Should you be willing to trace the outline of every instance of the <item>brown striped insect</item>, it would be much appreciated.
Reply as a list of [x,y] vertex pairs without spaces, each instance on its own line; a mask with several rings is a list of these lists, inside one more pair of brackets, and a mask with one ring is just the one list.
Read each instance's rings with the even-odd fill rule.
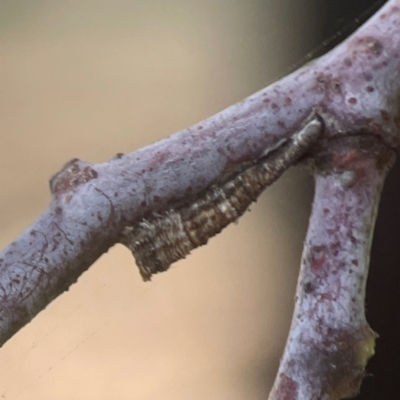
[[321,131],[322,123],[320,119],[315,117],[300,131],[288,139],[283,139],[276,146],[266,149],[262,158],[251,165],[231,175],[220,182],[213,184],[202,192],[191,198],[183,205],[158,213],[153,213],[150,217],[140,220],[132,225],[125,228],[121,241],[132,251],[144,281],[150,280],[153,274],[167,270],[172,263],[184,258],[194,249],[207,243],[208,239],[216,235],[225,227],[239,218],[269,185],[275,182],[288,168],[298,161],[317,140]]

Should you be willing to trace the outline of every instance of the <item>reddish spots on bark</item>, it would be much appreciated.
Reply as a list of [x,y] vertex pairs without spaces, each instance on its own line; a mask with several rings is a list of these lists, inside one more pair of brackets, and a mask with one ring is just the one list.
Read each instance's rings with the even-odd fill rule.
[[325,89],[327,84],[328,79],[323,75],[321,75],[316,78],[317,84],[321,89]]
[[374,92],[375,88],[374,90],[374,87],[371,86],[367,86],[366,89],[366,91],[370,93]]
[[279,108],[277,104],[276,103],[272,103],[271,106],[271,108],[275,110]]
[[266,98],[267,99],[263,99],[263,102],[268,104],[270,101],[270,99]]
[[353,245],[357,245],[358,243],[358,241],[353,235],[349,234],[348,236],[350,240]]
[[225,153],[225,149],[220,147],[218,147],[217,150],[218,153],[222,155],[226,154]]
[[338,167],[341,167],[346,169],[353,165],[356,162],[360,160],[361,156],[360,151],[358,150],[350,150],[348,151],[340,154],[336,154],[333,156],[333,160],[334,164]]
[[380,112],[381,116],[384,121],[389,121],[390,117],[390,114],[385,110],[380,110]]
[[298,384],[292,379],[286,375],[284,374],[280,374],[278,380],[279,378],[279,385],[277,388],[276,392],[274,394],[273,398],[281,400],[300,400],[298,397]]
[[317,255],[312,255],[311,258],[310,263],[311,268],[317,270],[321,270],[325,264],[326,260],[326,256],[325,255],[315,256]]
[[328,292],[323,292],[325,293],[320,293],[320,300],[325,301],[335,301],[336,299],[336,298],[333,294]]
[[290,106],[292,103],[292,99],[290,97],[286,97],[285,100],[285,104],[286,106]]
[[331,244],[330,248],[332,255],[336,257],[338,255],[341,248],[341,246],[340,242],[335,242]]
[[199,127],[198,125],[198,130],[202,130],[203,128],[204,127],[200,125]]
[[354,168],[354,172],[356,173],[357,179],[358,180],[360,180],[368,176],[368,174],[366,170],[361,166],[357,168]]
[[348,103],[353,105],[356,104],[357,104],[357,99],[355,97],[351,97],[348,99]]
[[332,80],[331,83],[331,87],[334,92],[338,94],[341,94],[342,91],[340,82],[336,80]]
[[345,58],[344,63],[344,64],[346,67],[350,67],[352,66],[352,62],[351,59],[347,58]]
[[367,173],[365,169],[365,162],[366,156],[362,152],[357,149],[352,149],[354,150],[349,150],[342,153],[336,154],[334,155],[333,160],[334,165],[338,168],[342,168],[346,170],[351,171],[355,173],[355,177],[354,182],[356,182],[366,177]]
[[311,265],[312,268],[315,269],[322,269],[326,261],[326,257],[324,256],[322,257],[313,259],[313,263]]
[[227,152],[234,155],[236,152],[233,146],[229,144],[227,144],[226,147]]
[[369,73],[364,73],[363,76],[365,80],[365,81],[369,82],[373,80],[373,76]]
[[153,156],[150,164],[149,165],[150,168],[158,169],[159,167],[169,159],[170,155],[168,152],[164,152],[158,151]]
[[325,251],[326,247],[325,245],[317,245],[313,246],[313,251],[316,253],[320,253]]
[[308,294],[312,293],[315,289],[315,288],[312,282],[306,282],[305,284],[304,282],[303,288],[305,293]]
[[62,207],[59,207],[59,206],[55,208],[55,212],[57,215],[61,215],[63,210],[62,211]]
[[379,56],[382,54],[384,46],[383,45],[380,41],[372,37],[365,37],[358,39],[357,44],[362,46],[365,47],[367,52],[374,55],[375,56]]
[[342,93],[342,85],[340,81],[332,78],[332,74],[322,74],[317,77],[316,82],[317,80],[317,86],[321,89],[325,91],[330,91],[337,95],[343,94]]
[[324,215],[325,215],[329,214],[330,210],[328,208],[324,208],[323,211]]

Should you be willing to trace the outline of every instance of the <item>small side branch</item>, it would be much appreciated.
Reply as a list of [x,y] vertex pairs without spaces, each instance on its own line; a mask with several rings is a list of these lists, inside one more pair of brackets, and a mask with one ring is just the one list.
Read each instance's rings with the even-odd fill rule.
[[344,141],[330,143],[329,149],[316,156],[316,190],[310,223],[304,249],[296,296],[296,305],[289,337],[270,400],[305,400],[326,399],[333,400],[347,398],[357,395],[367,361],[373,354],[376,335],[366,322],[364,311],[366,281],[368,272],[370,248],[380,195],[386,173],[394,161],[394,153],[374,138],[349,137]]

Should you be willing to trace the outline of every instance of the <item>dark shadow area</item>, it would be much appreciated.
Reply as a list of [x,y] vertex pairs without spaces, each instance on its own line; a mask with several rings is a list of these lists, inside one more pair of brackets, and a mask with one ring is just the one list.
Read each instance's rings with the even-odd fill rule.
[[376,353],[369,363],[368,371],[371,375],[366,377],[359,399],[366,400],[378,399],[385,400],[391,400],[397,398],[400,388],[399,374],[400,368],[400,355],[399,336],[400,314],[399,290],[400,282],[400,248],[399,244],[400,232],[400,184],[399,179],[400,165],[397,161],[386,182],[379,211],[372,250],[370,272],[367,290],[367,318],[370,325],[380,336],[377,342]]
[[315,3],[318,12],[324,20],[321,35],[322,46],[321,55],[341,42],[352,33],[372,15],[387,1],[385,0],[324,0]]

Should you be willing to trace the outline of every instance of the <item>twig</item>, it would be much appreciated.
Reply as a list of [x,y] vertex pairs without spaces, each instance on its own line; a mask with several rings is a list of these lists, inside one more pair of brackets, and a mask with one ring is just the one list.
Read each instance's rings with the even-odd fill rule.
[[[351,37],[331,52],[236,105],[182,132],[128,155],[119,154],[107,163],[93,165],[74,159],[51,179],[52,202],[43,215],[5,250],[0,255],[0,346],[4,343],[58,295],[67,289],[101,254],[118,241],[124,241],[132,247],[135,237],[127,239],[127,227],[137,226],[159,214],[193,206],[210,188],[217,190],[252,166],[262,163],[268,152],[266,167],[273,161],[274,148],[279,159],[282,143],[289,143],[314,115],[318,115],[324,128],[317,147],[304,149],[312,152],[317,170],[317,191],[300,281],[296,315],[303,318],[295,319],[272,398],[276,399],[337,398],[355,393],[351,384],[341,378],[348,373],[358,382],[368,355],[373,335],[365,323],[363,313],[363,293],[373,221],[379,192],[392,157],[390,149],[398,146],[400,67],[400,0],[391,0]],[[312,378],[314,358],[319,368],[319,379],[311,398],[305,395]],[[360,291],[353,303],[350,297],[353,282]],[[146,279],[154,270],[142,267],[142,273]],[[355,201],[353,212],[346,210],[347,201]],[[358,270],[351,266],[354,259],[359,263]],[[354,244],[346,229],[350,229],[355,239]],[[354,218],[357,211],[362,219]]]
[[364,310],[365,290],[373,231],[382,187],[386,175],[394,160],[394,153],[376,139],[363,136],[353,136],[344,140],[331,142],[328,150],[320,152],[316,159],[316,188],[311,218],[305,245],[296,295],[296,306],[286,347],[270,400],[341,399],[357,395],[367,361],[374,353],[375,334],[366,322]]

